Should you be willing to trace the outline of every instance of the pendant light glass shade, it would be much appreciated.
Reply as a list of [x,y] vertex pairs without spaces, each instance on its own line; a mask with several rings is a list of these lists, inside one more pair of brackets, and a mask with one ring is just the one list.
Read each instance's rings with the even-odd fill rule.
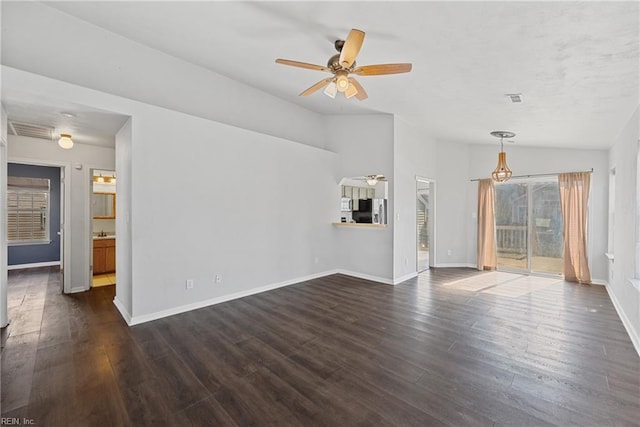
[[357,95],[358,91],[356,87],[352,84],[350,82],[347,89],[345,92],[345,97],[348,99],[356,95]]
[[337,86],[335,82],[331,82],[326,88],[324,91],[324,94],[334,99],[337,93]]
[[493,136],[500,138],[501,150],[498,154],[498,163],[496,167],[492,173],[492,179],[496,182],[504,182],[510,179],[512,172],[507,164],[506,158],[506,154],[503,147],[503,138],[513,138],[515,135],[515,133],[506,131],[494,131],[490,133]]
[[71,138],[71,134],[66,134],[62,133],[64,134],[60,134],[60,138],[58,142],[59,146],[63,148],[64,149],[70,149],[72,148],[74,144]]

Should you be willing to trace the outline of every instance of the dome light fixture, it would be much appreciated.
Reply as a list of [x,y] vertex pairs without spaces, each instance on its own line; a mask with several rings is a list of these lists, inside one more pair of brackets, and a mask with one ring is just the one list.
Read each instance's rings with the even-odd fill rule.
[[515,135],[515,133],[507,131],[494,131],[489,134],[495,137],[500,137],[501,150],[498,155],[498,163],[495,169],[492,173],[492,179],[496,182],[506,182],[512,176],[512,172],[509,168],[506,161],[506,154],[503,147],[503,138],[513,138]]
[[60,134],[60,138],[58,141],[59,146],[64,149],[70,149],[72,148],[74,144],[71,138],[71,134],[63,133]]

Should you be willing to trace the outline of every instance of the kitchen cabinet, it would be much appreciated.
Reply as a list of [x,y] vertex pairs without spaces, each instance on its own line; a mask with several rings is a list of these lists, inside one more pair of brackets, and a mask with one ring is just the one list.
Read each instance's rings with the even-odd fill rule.
[[115,254],[116,256],[115,239],[93,239],[93,274],[100,274],[114,272],[116,268],[116,261]]
[[375,188],[371,187],[360,187],[346,186],[342,186],[342,197],[351,198],[355,200],[362,199],[371,199],[375,198]]

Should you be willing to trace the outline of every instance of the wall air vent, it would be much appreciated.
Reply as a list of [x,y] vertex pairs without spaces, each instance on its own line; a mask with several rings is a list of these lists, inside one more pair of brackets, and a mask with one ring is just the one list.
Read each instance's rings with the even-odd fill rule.
[[507,94],[506,96],[510,99],[512,103],[522,103],[524,102],[523,95],[520,93],[516,94]]
[[22,136],[34,138],[44,139],[49,141],[53,140],[54,128],[45,126],[26,123],[17,122],[13,121],[9,121],[9,128],[12,134],[18,136]]

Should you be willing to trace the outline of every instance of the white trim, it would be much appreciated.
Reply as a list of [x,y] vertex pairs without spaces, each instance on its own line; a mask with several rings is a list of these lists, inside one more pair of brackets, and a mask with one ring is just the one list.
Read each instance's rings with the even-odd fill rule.
[[116,307],[127,324],[127,325],[132,326],[132,318],[131,314],[127,311],[125,307],[122,303],[118,298],[119,297],[115,296],[113,302]]
[[605,287],[617,313],[623,324],[639,356],[640,356],[640,336],[634,328],[633,324],[622,309],[613,291],[610,290],[610,285],[607,283]]
[[273,284],[263,286],[239,292],[183,305],[152,313],[135,316],[131,316],[117,298],[114,298],[114,303],[129,326],[130,326],[194,310],[240,298],[264,292],[310,280],[338,273],[336,270],[318,273]]
[[60,266],[60,261],[53,261],[49,262],[45,262],[33,263],[14,265],[8,265],[7,270],[25,269],[30,268],[35,268],[53,266]]
[[341,270],[341,269],[334,272],[338,274],[342,274],[371,281],[377,282],[390,285],[393,285],[394,283],[393,279],[384,278],[377,276],[370,275],[362,273],[354,272],[347,270]]
[[395,278],[393,281],[393,285],[396,285],[406,281],[407,280],[417,277],[419,273],[418,272],[414,272],[398,278]]
[[441,263],[434,266],[436,268],[442,268],[463,267],[477,269],[477,265],[474,263]]
[[640,291],[640,279],[628,279],[631,284],[636,290]]
[[591,284],[594,285],[603,286],[607,286],[607,282],[603,280],[596,279],[592,279]]

